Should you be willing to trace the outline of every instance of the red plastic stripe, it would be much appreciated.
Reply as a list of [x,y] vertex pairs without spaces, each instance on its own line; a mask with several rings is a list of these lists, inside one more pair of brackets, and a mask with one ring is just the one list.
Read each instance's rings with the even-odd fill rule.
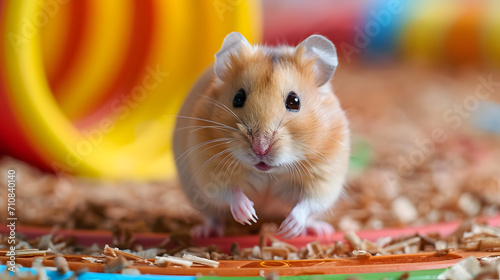
[[112,102],[116,99],[129,94],[132,88],[138,84],[139,79],[141,79],[148,62],[152,47],[154,30],[156,28],[155,23],[155,13],[153,1],[149,0],[145,1],[137,0],[133,0],[134,8],[133,6],[134,15],[132,29],[130,32],[132,35],[122,65],[116,65],[120,70],[114,79],[109,88],[104,89],[99,99],[95,100],[93,106],[89,106],[86,110],[85,114],[76,122],[79,127],[88,127],[102,119],[104,117],[109,115],[109,109]]
[[[70,24],[69,31],[66,38],[61,38],[64,42],[63,53],[60,58],[60,61],[56,62],[57,66],[52,76],[47,77],[49,84],[55,98],[58,100],[62,94],[70,94],[72,93],[61,92],[60,87],[64,80],[67,79],[67,76],[76,65],[77,58],[80,56],[84,46],[83,39],[87,37],[88,27],[87,23],[89,18],[88,15],[88,1],[72,1],[68,3],[70,11]],[[53,62],[44,62],[47,63],[55,63]]]

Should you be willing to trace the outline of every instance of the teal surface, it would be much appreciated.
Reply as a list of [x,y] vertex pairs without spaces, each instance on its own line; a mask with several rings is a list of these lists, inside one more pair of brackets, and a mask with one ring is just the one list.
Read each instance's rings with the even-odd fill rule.
[[[194,280],[197,278],[194,276],[187,276],[153,275],[124,275],[120,274],[104,273],[86,272],[78,275],[78,280],[92,280],[96,279],[111,280],[111,279],[118,280],[133,280],[137,279],[156,280]],[[47,275],[49,280],[64,280],[69,278],[74,272],[68,272],[62,276],[53,269],[44,269]],[[19,273],[28,273],[37,274],[36,269],[28,268],[21,268]],[[4,265],[0,265],[0,270],[3,274],[7,267]],[[13,275],[12,271],[10,275]]]
[[[227,280],[231,279],[248,280],[262,280],[262,277],[227,277],[205,276],[201,277],[189,276],[178,276],[156,275],[128,275],[105,273],[86,272],[79,275],[78,279],[86,280],[101,279],[131,280],[135,279],[158,280],[211,280],[220,279]],[[314,275],[292,276],[282,276],[278,278],[281,280],[323,280],[321,279],[332,280],[357,279],[362,280],[398,280],[405,272],[390,272],[388,273],[351,274],[333,275]],[[446,269],[438,269],[436,270],[426,270],[409,272],[409,280],[424,280],[437,279],[437,276],[442,273]],[[44,269],[50,280],[59,280],[68,279],[74,272],[69,272],[63,275],[59,275],[54,269]],[[21,268],[20,272],[30,272],[36,275],[36,270],[29,268]],[[6,265],[0,265],[0,272],[6,270]]]

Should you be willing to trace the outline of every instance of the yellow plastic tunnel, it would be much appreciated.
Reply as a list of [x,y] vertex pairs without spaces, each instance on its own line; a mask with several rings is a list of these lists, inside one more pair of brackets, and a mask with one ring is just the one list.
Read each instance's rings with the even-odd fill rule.
[[0,2],[0,25],[2,37],[0,63],[0,109],[6,118],[2,125],[0,145],[11,153],[26,161],[60,173],[102,178],[144,180],[172,178],[175,172],[171,144],[175,115],[190,87],[200,73],[210,64],[225,35],[232,31],[239,31],[252,41],[261,40],[260,11],[257,1],[247,0],[186,1],[164,0],[78,0],[37,0],[23,1],[11,0]]

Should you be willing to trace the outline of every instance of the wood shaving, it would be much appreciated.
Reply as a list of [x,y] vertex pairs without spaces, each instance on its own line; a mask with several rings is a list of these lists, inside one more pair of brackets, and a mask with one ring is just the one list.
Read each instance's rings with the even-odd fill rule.
[[135,255],[136,255],[141,258],[146,259],[154,259],[158,254],[158,249],[156,248],[149,248],[151,249],[141,250],[136,252]]
[[408,246],[420,243],[421,239],[421,238],[417,236],[418,237],[413,237],[409,239],[398,242],[390,245],[383,248],[383,252],[386,253],[392,253],[396,251],[402,250],[406,247],[404,246]]
[[99,259],[92,257],[82,257],[82,258],[84,262],[93,263],[101,263],[104,262],[100,259]]
[[35,249],[37,250],[31,249],[25,249],[23,250],[16,250],[16,255],[19,256],[28,257],[41,256],[45,256],[47,251],[45,250],[41,250]]
[[496,237],[485,237],[479,241],[479,251],[483,251],[500,252],[500,238]]
[[456,264],[438,276],[439,280],[453,279],[456,280],[467,280],[474,279],[481,271],[480,263],[475,257],[471,256]]
[[171,264],[186,267],[191,267],[193,264],[193,262],[189,260],[184,259],[171,256],[167,256],[163,257],[156,257],[155,260],[154,264],[158,266],[167,266]]
[[500,255],[496,255],[498,256],[492,256],[484,257],[480,258],[480,263],[482,264],[486,264],[499,263],[500,265]]
[[114,249],[112,248],[107,245],[105,245],[104,249],[103,254],[110,257],[117,257],[117,255]]
[[141,273],[138,269],[134,268],[126,268],[122,269],[121,273],[125,275],[141,275]]
[[181,257],[183,258],[190,261],[194,263],[205,265],[211,267],[217,268],[218,267],[220,263],[216,261],[211,260],[204,258],[202,258],[188,254],[185,254]]
[[362,250],[366,248],[363,248],[363,242],[359,236],[353,231],[349,231],[345,233],[344,237],[350,244],[353,248],[357,250]]
[[133,264],[124,257],[120,255],[121,256],[115,257],[108,257],[104,268],[104,272],[107,273],[113,273],[121,270]]
[[69,271],[69,266],[67,260],[62,256],[58,256],[54,258],[54,262],[58,273],[61,275],[63,275]]
[[270,255],[267,257],[263,257],[263,259],[268,260],[276,260],[277,256],[280,259],[285,260],[289,259],[290,252],[287,248],[283,248],[272,246],[268,247],[264,247],[262,248],[262,252],[263,256],[267,254]]
[[107,245],[106,244],[104,250],[103,254],[111,257],[122,256],[128,260],[132,260],[138,263],[142,263],[152,265],[152,264],[153,263],[148,260],[133,254],[122,251],[116,248],[112,248]]
[[307,251],[307,257],[313,259],[324,258],[324,252],[322,246],[318,241],[314,241],[314,242],[309,243],[306,245]]
[[353,250],[352,252],[353,256],[354,256],[359,259],[364,260],[371,258],[372,256],[373,255],[368,252],[363,250]]

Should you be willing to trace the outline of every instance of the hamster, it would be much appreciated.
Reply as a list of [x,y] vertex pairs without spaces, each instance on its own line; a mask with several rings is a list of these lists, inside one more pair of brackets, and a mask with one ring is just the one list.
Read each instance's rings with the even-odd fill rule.
[[240,33],[234,32],[227,35],[220,50],[215,54],[215,62],[197,81],[186,98],[177,116],[173,144],[179,178],[183,190],[194,207],[206,217],[206,222],[192,229],[192,234],[197,237],[224,236],[225,217],[229,212],[238,223],[249,224],[256,223],[259,215],[280,202],[283,206],[277,207],[284,219],[277,233],[284,238],[292,238],[310,231],[319,235],[333,233],[332,225],[314,218],[331,208],[342,192],[348,167],[350,148],[350,133],[346,116],[331,86],[332,77],[338,64],[336,49],[331,41],[320,35],[311,35],[296,47],[284,46],[274,47],[251,45]]

